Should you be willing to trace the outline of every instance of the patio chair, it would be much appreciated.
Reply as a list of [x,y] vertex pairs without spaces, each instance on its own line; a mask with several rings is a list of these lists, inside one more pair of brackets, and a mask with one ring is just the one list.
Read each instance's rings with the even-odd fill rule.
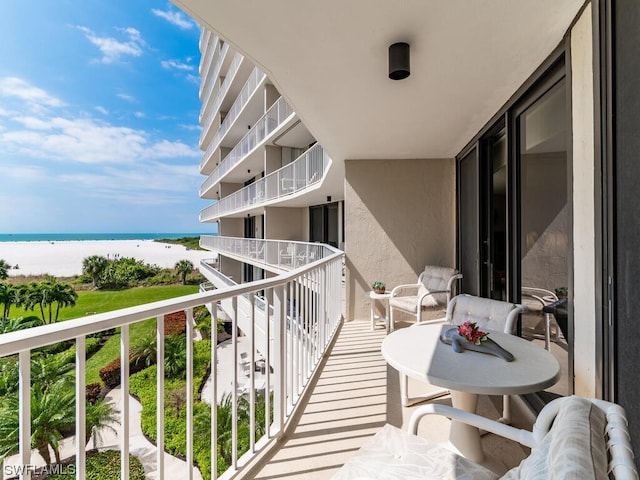
[[426,265],[423,272],[419,276],[416,283],[400,285],[393,289],[389,300],[390,316],[390,331],[394,331],[396,312],[401,311],[415,316],[417,324],[422,322],[424,313],[428,310],[432,312],[443,311],[451,299],[453,286],[455,281],[462,278],[462,274],[452,268],[438,266]]
[[[460,294],[454,297],[448,304],[446,313],[445,322],[454,325],[460,325],[467,321],[476,323],[480,329],[489,329],[511,334],[515,334],[518,316],[526,310],[523,305],[464,294]],[[449,390],[442,389],[424,396],[416,397],[409,399],[408,394],[408,378],[402,374],[401,379],[402,397],[407,399],[406,404],[415,403],[430,400],[449,394]],[[510,397],[506,394],[503,398],[503,411],[500,421],[504,423],[510,423]]]
[[[527,309],[528,313],[544,317],[544,334],[545,348],[550,351],[551,337],[551,313],[545,312],[544,307],[558,301],[557,295],[553,291],[535,287],[522,287],[521,292],[522,298],[522,302],[527,305]],[[555,341],[558,342],[558,335],[556,332]]]
[[[600,400],[572,396],[555,399],[542,409],[531,431],[515,428],[480,416],[443,405],[430,404],[417,408],[411,416],[407,432],[387,424],[333,475],[333,480],[347,480],[368,478],[401,479],[435,478],[444,479],[505,480],[563,478],[631,480],[638,479],[625,411],[620,405]],[[482,429],[530,448],[530,454],[518,465],[501,476],[483,466],[459,455],[443,445],[432,443],[417,435],[419,422],[425,415],[442,415],[456,421]]]

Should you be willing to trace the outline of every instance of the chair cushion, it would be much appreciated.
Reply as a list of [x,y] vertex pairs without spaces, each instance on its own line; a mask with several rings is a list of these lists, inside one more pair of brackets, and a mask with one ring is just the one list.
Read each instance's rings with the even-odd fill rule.
[[608,478],[607,471],[607,454],[605,436],[606,418],[604,412],[587,399],[578,397],[570,397],[564,402],[557,415],[551,428],[538,447],[532,449],[530,456],[523,460],[519,466],[506,473],[501,479],[508,480],[521,479],[534,480],[553,479],[576,480],[595,480]]
[[366,444],[348,460],[346,464],[331,478],[335,480],[372,479],[389,480],[393,479],[404,480],[420,479],[443,480],[454,479],[477,480],[493,480],[499,478],[496,474],[489,470],[468,460],[437,444],[433,444],[418,436],[411,435],[404,431],[387,424]]
[[[451,277],[457,273],[456,269],[446,267],[427,265],[423,271],[421,285],[418,294],[420,296],[427,292],[442,291],[446,290]],[[423,306],[432,307],[436,305],[446,305],[447,299],[447,294],[436,294],[427,297],[423,303]]]
[[514,304],[506,302],[484,298],[468,295],[457,295],[456,300],[455,307],[452,313],[451,323],[458,325],[468,321],[477,323],[479,327],[500,331],[504,331],[505,321],[509,314],[514,308]]

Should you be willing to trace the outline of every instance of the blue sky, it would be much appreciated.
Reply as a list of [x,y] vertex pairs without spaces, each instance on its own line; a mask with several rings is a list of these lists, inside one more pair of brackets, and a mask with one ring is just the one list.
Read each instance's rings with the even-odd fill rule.
[[198,68],[200,57],[198,46],[200,30],[195,22],[170,3],[157,0],[13,0],[0,3],[0,233],[171,232],[212,232],[212,226],[198,224],[198,212],[208,204],[198,198],[198,187],[205,178],[197,172],[201,154],[198,148],[199,83]]

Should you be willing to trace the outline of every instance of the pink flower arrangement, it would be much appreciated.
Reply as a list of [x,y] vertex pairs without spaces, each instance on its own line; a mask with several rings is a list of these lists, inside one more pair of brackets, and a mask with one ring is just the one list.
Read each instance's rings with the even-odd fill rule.
[[477,323],[468,321],[458,326],[457,333],[471,343],[476,345],[480,345],[480,344],[488,339],[488,333],[479,330]]

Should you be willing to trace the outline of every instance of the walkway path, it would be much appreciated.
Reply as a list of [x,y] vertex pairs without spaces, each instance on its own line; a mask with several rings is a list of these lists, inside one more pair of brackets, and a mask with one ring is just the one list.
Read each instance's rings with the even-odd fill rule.
[[[158,479],[156,453],[157,448],[143,434],[141,426],[141,414],[142,406],[137,400],[130,396],[129,401],[130,454],[138,458],[144,467],[146,479]],[[97,447],[100,451],[107,450],[120,450],[120,425],[114,425],[115,431],[107,428],[103,428],[97,432],[95,446],[92,439],[87,443],[87,451]],[[187,472],[187,465],[185,461],[172,456],[165,452],[164,456],[165,472],[165,479],[171,479],[186,478]],[[61,443],[61,458],[66,458],[75,455],[75,435],[64,439]],[[113,388],[106,397],[107,401],[115,406],[119,413],[121,393],[120,388]],[[37,450],[32,450],[31,464],[40,467],[44,466],[45,462]],[[18,455],[6,458],[4,466],[12,465],[16,466],[21,463]],[[193,480],[202,480],[202,475],[198,469],[194,468]],[[7,469],[2,471],[12,471],[9,467]]]

